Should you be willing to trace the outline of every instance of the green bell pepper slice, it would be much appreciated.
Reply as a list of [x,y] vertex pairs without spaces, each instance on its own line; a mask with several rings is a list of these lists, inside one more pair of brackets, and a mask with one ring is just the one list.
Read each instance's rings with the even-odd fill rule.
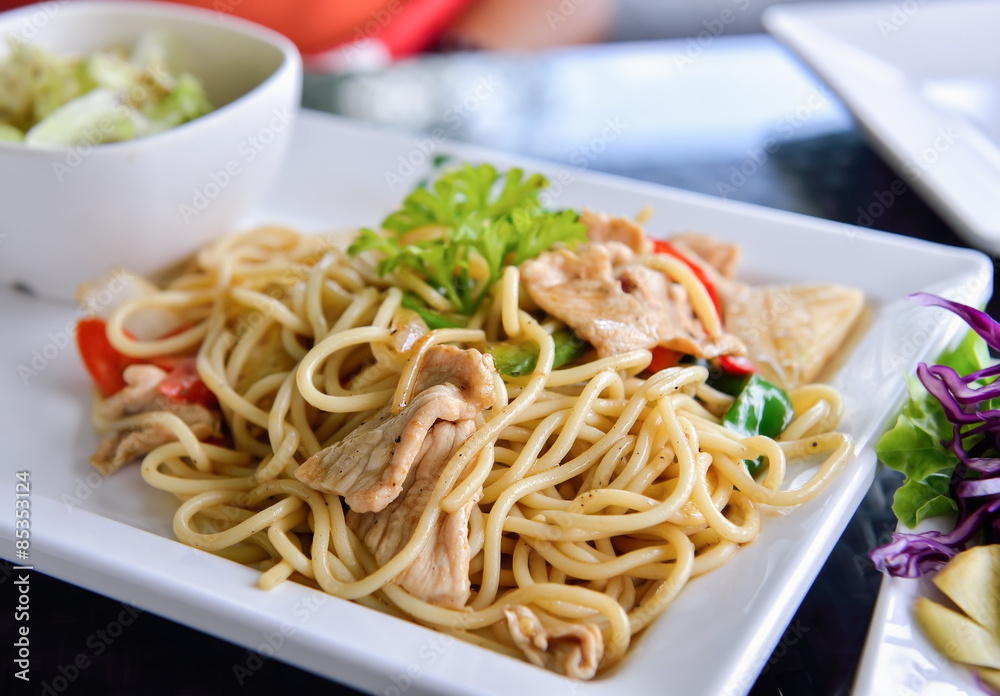
[[[531,343],[512,343],[503,342],[492,344],[486,351],[492,355],[495,367],[500,373],[515,377],[532,373],[536,365],[538,354],[538,346]],[[554,369],[580,357],[590,348],[590,344],[580,338],[571,329],[562,329],[552,333],[555,349],[553,363]]]
[[[794,417],[794,410],[789,396],[784,390],[768,381],[758,374],[751,375],[722,418],[723,425],[745,437],[760,435],[772,438],[778,437]],[[760,470],[761,464],[759,460],[745,460],[752,476]]]

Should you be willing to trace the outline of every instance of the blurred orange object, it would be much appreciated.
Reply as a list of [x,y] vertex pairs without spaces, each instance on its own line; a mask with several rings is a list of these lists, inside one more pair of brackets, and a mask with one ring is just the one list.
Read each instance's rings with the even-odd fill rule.
[[173,0],[178,2],[244,18],[265,25],[289,37],[305,55],[319,53],[341,44],[368,39],[381,41],[394,57],[412,54],[431,45],[457,15],[469,4],[470,0]]
[[[472,0],[171,0],[183,4],[244,18],[274,29],[291,39],[304,55],[320,53],[339,45],[367,39],[376,40],[395,58],[413,54],[430,47]],[[26,0],[0,0],[0,12],[27,4]]]

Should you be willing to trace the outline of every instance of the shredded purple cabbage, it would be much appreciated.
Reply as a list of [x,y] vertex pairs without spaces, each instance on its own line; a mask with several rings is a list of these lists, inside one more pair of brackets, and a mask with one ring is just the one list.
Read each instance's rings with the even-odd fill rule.
[[[952,532],[894,533],[891,542],[871,551],[871,558],[877,567],[894,576],[913,578],[938,570],[980,534],[984,543],[997,543],[1000,539],[1000,409],[991,408],[991,400],[1000,396],[1000,379],[985,385],[976,384],[977,380],[995,378],[1000,372],[1000,365],[993,365],[964,376],[960,375],[951,367],[921,363],[917,369],[917,375],[923,385],[940,403],[953,429],[952,439],[941,444],[956,453],[959,461],[950,480],[949,491],[958,504],[958,516]],[[995,351],[1000,351],[1000,324],[980,310],[927,293],[916,293],[909,297],[921,305],[946,308],[959,316]]]
[[934,531],[919,533],[894,533],[890,543],[874,549],[871,554],[871,558],[878,568],[886,571],[892,576],[915,578],[929,572],[937,571],[966,546],[980,528],[989,520],[996,521],[997,511],[1000,507],[1000,496],[991,502],[978,507],[962,521],[949,533]]
[[969,324],[970,328],[983,338],[992,349],[1000,351],[1000,325],[985,312],[963,304],[949,300],[933,294],[924,292],[912,293],[908,298],[923,306],[934,306],[948,309],[956,314]]

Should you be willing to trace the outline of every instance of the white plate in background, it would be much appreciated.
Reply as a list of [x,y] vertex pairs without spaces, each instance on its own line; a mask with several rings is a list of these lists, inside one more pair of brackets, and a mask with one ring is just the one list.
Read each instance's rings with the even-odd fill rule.
[[[737,696],[748,691],[873,479],[875,460],[872,438],[900,405],[904,390],[902,373],[952,339],[962,323],[947,312],[924,309],[900,298],[922,289],[974,304],[984,300],[992,286],[992,265],[979,252],[942,246],[782,212],[447,143],[441,149],[463,158],[544,171],[557,183],[554,204],[631,215],[650,203],[657,212],[647,229],[656,236],[695,228],[741,243],[745,253],[739,276],[749,281],[831,281],[859,287],[867,294],[870,311],[864,326],[832,381],[843,393],[848,413],[842,426],[857,442],[856,453],[846,468],[817,499],[784,515],[765,515],[763,534],[720,570],[690,582],[673,606],[636,642],[622,665],[590,683],[579,683],[290,582],[268,593],[256,588],[258,572],[179,544],[171,536],[174,497],[144,485],[134,465],[102,481],[86,463],[97,442],[90,425],[90,387],[68,335],[77,309],[0,290],[0,365],[0,438],[6,449],[0,465],[0,499],[14,501],[15,471],[30,471],[32,524],[31,562],[37,570],[145,609],[317,673],[371,692],[524,694],[663,694]],[[427,142],[307,111],[301,115],[283,174],[253,220],[286,223],[310,232],[378,223],[423,176]],[[13,558],[12,515],[0,528],[0,555]]]
[[[839,95],[856,116],[876,148],[895,167],[906,187],[914,186],[958,232],[972,244],[992,253],[1000,252],[1000,51],[996,45],[1000,29],[1000,3],[989,0],[909,0],[890,2],[809,2],[770,7],[763,16],[766,28],[800,55]],[[874,226],[893,196],[875,191],[864,209],[871,208]]]

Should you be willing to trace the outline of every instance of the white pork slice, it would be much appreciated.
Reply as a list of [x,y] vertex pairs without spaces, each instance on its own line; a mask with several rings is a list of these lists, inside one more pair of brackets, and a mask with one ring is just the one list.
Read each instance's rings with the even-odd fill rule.
[[422,454],[426,439],[433,426],[440,421],[453,422],[472,419],[482,410],[479,406],[464,399],[458,387],[452,384],[442,384],[422,391],[396,416],[392,415],[388,405],[341,441],[313,455],[296,470],[295,477],[320,492],[342,495],[351,509],[360,512],[380,511],[399,496],[411,470]]
[[[381,566],[389,562],[409,541],[423,514],[439,477],[453,455],[475,431],[475,423],[469,419],[455,423],[440,421],[431,428],[423,442],[418,458],[419,462],[409,473],[402,487],[405,492],[378,512],[347,512],[346,524],[356,533]],[[443,607],[458,608],[464,606],[470,595],[469,566],[470,562],[469,519],[473,507],[481,496],[481,491],[453,513],[441,513],[426,543],[413,563],[396,578],[395,582],[415,597]]]
[[601,357],[616,355],[640,348],[650,348],[658,344],[656,327],[637,298],[623,291],[619,282],[614,275],[609,251],[604,245],[592,244],[580,251],[579,255],[567,250],[544,253],[534,260],[527,261],[521,265],[521,278],[532,299],[549,314],[558,318],[574,329],[579,336],[593,345]]
[[316,453],[296,470],[295,477],[318,491],[342,495],[349,507],[356,512],[379,512],[403,492],[411,469],[419,461],[429,430],[440,421],[456,422],[473,419],[494,402],[492,358],[472,349],[465,350],[450,346],[435,346],[428,350],[416,378],[417,393],[397,415],[392,415],[390,405],[386,406],[342,440]]
[[726,278],[733,279],[740,259],[741,251],[739,246],[718,239],[710,235],[692,232],[672,236],[669,241],[676,248],[691,260],[699,263],[702,267],[706,265]]
[[620,273],[618,280],[623,290],[638,299],[655,325],[659,346],[703,358],[711,358],[726,354],[742,354],[745,349],[741,342],[732,334],[724,333],[715,340],[708,336],[701,322],[695,315],[689,300],[687,290],[680,284],[671,282],[660,272],[638,264],[625,267]]
[[421,391],[440,384],[454,384],[469,403],[478,406],[480,410],[491,407],[495,399],[493,376],[495,371],[491,355],[481,353],[474,349],[462,349],[449,345],[437,345],[428,350],[419,367],[415,382],[415,391]]
[[166,412],[174,414],[187,424],[199,441],[219,435],[220,416],[218,411],[199,405],[174,401],[159,394],[158,387],[168,373],[158,367],[146,363],[128,366],[122,373],[127,385],[117,393],[99,403],[96,408],[97,415],[104,420],[113,421],[132,415],[147,413],[154,414],[135,427],[112,431],[105,436],[94,455],[90,459],[92,465],[103,475],[110,475],[132,460],[147,454],[160,445],[176,440],[174,433],[164,425],[156,421],[155,412]]
[[375,362],[364,367],[349,383],[352,390],[362,391],[394,372],[399,373],[405,364],[409,353],[417,341],[429,332],[429,328],[416,311],[400,307],[394,312],[390,328],[391,341],[384,343],[375,343],[371,347]]
[[[613,356],[633,350],[661,346],[705,358],[726,354],[743,354],[744,348],[737,338],[725,333],[716,339],[709,338],[689,303],[686,290],[659,272],[619,253],[612,244],[590,244],[576,253],[566,250],[545,253],[521,266],[522,280],[532,299],[549,314],[563,321],[581,337],[593,345],[601,357]],[[625,261],[625,265],[615,266],[615,261]]]
[[591,679],[595,674],[603,652],[603,637],[599,628],[593,624],[564,622],[549,618],[544,624],[531,609],[523,605],[512,605],[504,609],[508,629],[514,641],[528,660],[534,664],[579,680]]
[[593,243],[617,242],[623,244],[637,254],[649,253],[651,246],[643,229],[638,223],[628,218],[612,216],[607,213],[584,210],[580,217],[580,221],[586,226],[588,240]]

